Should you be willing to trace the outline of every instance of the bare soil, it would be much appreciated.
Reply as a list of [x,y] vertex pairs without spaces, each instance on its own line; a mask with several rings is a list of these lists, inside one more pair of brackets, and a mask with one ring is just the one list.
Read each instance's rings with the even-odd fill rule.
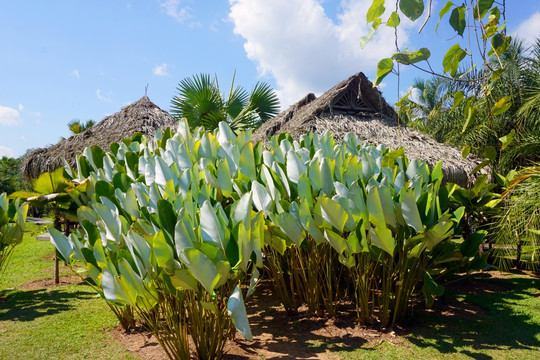
[[84,283],[81,279],[81,277],[76,275],[70,275],[68,276],[61,276],[59,279],[59,284],[56,284],[54,278],[45,279],[37,280],[25,283],[17,286],[25,290],[34,290],[53,287],[58,286],[67,286],[65,285]]
[[[298,314],[289,316],[272,291],[270,283],[262,280],[257,290],[247,302],[248,315],[254,339],[248,342],[239,335],[227,344],[224,359],[230,360],[237,359],[303,359],[308,360],[315,359],[328,360],[339,359],[333,352],[353,350],[359,347],[366,349],[373,349],[385,342],[398,346],[407,346],[406,337],[422,328],[422,324],[408,324],[406,328],[397,326],[393,331],[382,331],[374,327],[358,327],[356,323],[356,314],[353,304],[341,303],[338,315],[333,319],[319,318],[308,314],[306,308],[300,308]],[[148,332],[143,330],[127,333],[119,327],[112,329],[112,336],[130,352],[142,360],[163,360],[168,359],[156,339]],[[468,318],[482,316],[485,310],[473,304],[458,300],[450,296],[443,296],[431,309],[426,309],[421,302],[415,305],[415,312],[451,317]],[[512,290],[502,283],[481,281],[485,278],[509,278],[512,274],[493,272],[484,272],[448,285],[446,289],[471,294],[502,292]],[[44,279],[23,284],[19,287],[27,290],[58,286],[53,279]],[[74,275],[60,277],[60,286],[81,282],[81,277]],[[534,278],[539,278],[537,274],[526,272],[517,273]]]

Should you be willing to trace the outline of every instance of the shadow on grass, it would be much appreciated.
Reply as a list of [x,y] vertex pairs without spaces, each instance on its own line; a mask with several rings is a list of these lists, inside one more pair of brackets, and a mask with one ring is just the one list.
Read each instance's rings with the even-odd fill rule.
[[[540,331],[538,326],[540,302],[538,286],[540,281],[536,278],[509,278],[503,279],[474,277],[452,286],[447,289],[448,293],[434,309],[415,313],[414,321],[400,334],[407,337],[410,342],[420,347],[432,347],[443,353],[461,353],[475,359],[483,360],[493,358],[486,353],[492,350],[506,350],[511,349],[540,350],[540,342],[538,338]],[[533,305],[533,309],[527,307],[523,302]],[[475,350],[462,349],[466,347]]]
[[64,288],[52,288],[50,289],[41,289],[11,292],[11,291],[4,292],[0,291],[0,321],[32,321],[40,317],[52,315],[65,311],[73,309],[77,304],[76,300],[90,299],[95,295],[86,291],[78,291],[69,292]]

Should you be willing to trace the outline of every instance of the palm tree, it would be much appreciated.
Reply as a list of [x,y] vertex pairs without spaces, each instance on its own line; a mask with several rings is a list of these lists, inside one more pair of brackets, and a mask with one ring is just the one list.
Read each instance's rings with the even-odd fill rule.
[[210,131],[216,128],[221,121],[227,121],[233,130],[248,129],[255,129],[279,112],[279,101],[276,94],[267,83],[257,82],[250,94],[242,87],[234,85],[234,75],[228,96],[221,93],[217,79],[212,80],[209,74],[200,74],[181,80],[177,88],[179,94],[174,96],[171,102],[171,115],[178,120],[185,118],[191,128],[201,126]]
[[68,127],[72,134],[75,135],[83,132],[94,125],[95,125],[95,121],[91,120],[89,120],[85,123],[84,123],[77,119],[76,119],[68,123]]

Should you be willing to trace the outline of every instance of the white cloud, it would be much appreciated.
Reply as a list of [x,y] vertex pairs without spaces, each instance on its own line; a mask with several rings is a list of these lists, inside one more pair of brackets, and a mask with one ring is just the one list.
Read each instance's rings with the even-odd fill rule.
[[540,37],[540,12],[535,12],[527,19],[521,23],[518,27],[511,35],[518,37],[523,40],[525,44],[529,45],[533,44],[537,37]]
[[152,70],[153,74],[159,76],[167,76],[170,74],[167,72],[168,64],[164,63],[160,64],[162,65],[156,65]]
[[[383,25],[364,49],[359,46],[360,37],[369,32],[365,16],[373,0],[341,0],[336,22],[326,14],[322,6],[323,0],[229,0],[231,6],[229,16],[234,24],[234,32],[242,36],[245,40],[244,48],[249,59],[256,63],[260,74],[271,74],[277,82],[278,92],[283,108],[297,101],[309,92],[321,93],[358,71],[368,72],[375,70],[378,61],[394,52],[394,30]],[[402,20],[402,29],[399,35],[401,44],[407,40],[406,29],[410,28],[410,24]]]
[[99,89],[96,90],[96,95],[97,97],[100,101],[105,102],[111,103],[112,102],[111,95],[112,97],[112,92],[110,91],[105,95],[101,94],[101,90]]
[[20,117],[19,111],[15,109],[8,107],[0,106],[0,126],[17,126],[22,124],[22,120]]
[[14,153],[13,149],[0,145],[0,157],[15,157],[15,153]]
[[165,13],[173,18],[178,22],[182,23],[191,17],[190,10],[189,6],[182,6],[182,0],[160,0],[160,6]]
[[79,73],[77,69],[75,69],[69,73],[78,79],[80,78],[80,77]]
[[18,105],[18,110],[21,111],[25,110],[24,109],[24,106],[21,104]]

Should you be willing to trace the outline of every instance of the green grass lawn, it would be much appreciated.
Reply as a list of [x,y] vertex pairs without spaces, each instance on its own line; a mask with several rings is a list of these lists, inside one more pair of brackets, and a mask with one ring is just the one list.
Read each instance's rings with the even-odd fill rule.
[[[32,289],[20,285],[33,281],[54,278],[54,247],[48,242],[34,240],[39,228],[33,224],[27,224],[26,233],[22,242],[15,250],[6,270],[0,279],[0,359],[137,359],[131,355],[111,336],[110,331],[118,322],[106,305],[88,285],[78,284]],[[61,275],[71,274],[70,270],[62,269]]]
[[[328,342],[314,343],[314,352],[319,354],[329,349],[334,357],[345,359],[443,359],[540,359],[540,279],[527,276],[514,275],[507,278],[485,278],[485,273],[470,278],[448,288],[446,295],[438,302],[433,310],[416,310],[414,318],[404,328],[396,329],[396,337],[382,342],[370,341],[350,345]],[[0,359],[137,359],[123,348],[112,336],[110,330],[119,323],[104,302],[86,284],[40,287],[27,285],[33,282],[54,277],[53,246],[49,243],[34,240],[40,228],[28,223],[27,231],[22,244],[17,247],[5,272],[0,279]],[[61,275],[71,275],[70,270],[62,269]]]

